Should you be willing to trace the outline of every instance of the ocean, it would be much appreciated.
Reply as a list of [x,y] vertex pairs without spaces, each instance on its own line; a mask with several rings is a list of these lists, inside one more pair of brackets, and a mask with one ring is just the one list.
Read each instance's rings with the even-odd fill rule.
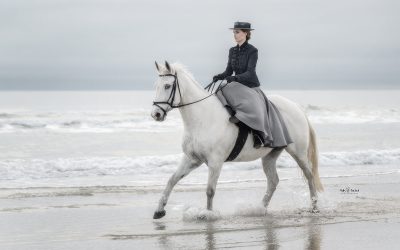
[[[118,186],[129,186],[137,189],[162,188],[176,168],[182,154],[181,143],[183,128],[179,110],[172,110],[164,122],[155,122],[150,115],[155,91],[5,91],[0,93],[0,188],[63,187]],[[316,131],[320,157],[320,174],[322,178],[333,178],[339,176],[380,175],[400,172],[400,90],[263,90],[267,94],[279,94],[300,104],[304,109]],[[219,183],[222,185],[243,186],[266,182],[260,160],[241,163],[225,163]],[[293,159],[285,152],[277,161],[280,178],[289,180],[301,178],[300,172]],[[203,165],[178,184],[182,188],[205,184],[207,180],[207,167]]]
[[316,132],[319,149],[319,172],[325,191],[318,194],[318,207],[321,213],[310,213],[310,199],[308,186],[294,160],[284,151],[277,161],[278,186],[267,209],[261,204],[268,185],[259,159],[249,162],[225,163],[215,193],[213,211],[206,210],[206,187],[208,170],[204,164],[180,181],[173,190],[166,206],[166,216],[159,220],[152,219],[164,188],[182,156],[181,141],[183,128],[179,110],[172,110],[164,122],[155,122],[150,115],[155,91],[41,91],[0,93],[0,222],[0,249],[213,249],[230,248],[253,249],[340,249],[345,245],[352,249],[394,249],[399,245],[400,175],[400,90],[327,90],[323,91],[277,90],[264,90],[266,94],[279,94],[301,104]]

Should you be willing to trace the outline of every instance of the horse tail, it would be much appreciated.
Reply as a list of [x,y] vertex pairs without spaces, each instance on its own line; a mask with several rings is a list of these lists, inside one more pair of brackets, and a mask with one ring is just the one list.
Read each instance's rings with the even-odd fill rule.
[[318,149],[316,141],[316,134],[307,117],[306,117],[308,124],[309,128],[309,132],[310,138],[308,148],[308,160],[311,162],[312,166],[312,173],[315,187],[318,192],[323,192],[324,190],[323,186],[320,180],[318,168]]

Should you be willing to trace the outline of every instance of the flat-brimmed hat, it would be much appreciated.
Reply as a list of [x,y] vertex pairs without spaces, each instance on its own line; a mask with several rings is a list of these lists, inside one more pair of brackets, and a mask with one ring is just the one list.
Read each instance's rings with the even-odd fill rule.
[[248,22],[235,22],[234,25],[234,27],[229,29],[238,29],[251,30],[255,30],[251,28],[251,24]]

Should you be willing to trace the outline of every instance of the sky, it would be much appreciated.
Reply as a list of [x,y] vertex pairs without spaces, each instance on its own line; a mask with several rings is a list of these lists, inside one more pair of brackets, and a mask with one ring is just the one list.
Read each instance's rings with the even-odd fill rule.
[[197,1],[179,0],[158,1],[149,0],[0,0],[0,90],[152,90],[157,76],[154,61],[180,62],[187,66],[198,82],[205,86],[211,81],[213,75],[224,72],[227,62],[229,48],[236,45],[231,28],[235,21],[249,21],[254,29],[250,42],[258,49],[257,73],[263,89],[353,89],[400,88],[400,0],[280,0],[248,1],[206,0]]

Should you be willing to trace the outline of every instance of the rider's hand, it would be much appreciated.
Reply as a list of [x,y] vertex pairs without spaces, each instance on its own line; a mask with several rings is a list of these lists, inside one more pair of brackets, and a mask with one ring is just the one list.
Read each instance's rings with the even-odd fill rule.
[[237,81],[236,76],[229,76],[224,79],[227,80],[228,84],[229,83],[233,81]]
[[213,78],[213,82],[215,82],[219,80],[223,80],[224,79],[219,73],[217,76],[216,74]]

